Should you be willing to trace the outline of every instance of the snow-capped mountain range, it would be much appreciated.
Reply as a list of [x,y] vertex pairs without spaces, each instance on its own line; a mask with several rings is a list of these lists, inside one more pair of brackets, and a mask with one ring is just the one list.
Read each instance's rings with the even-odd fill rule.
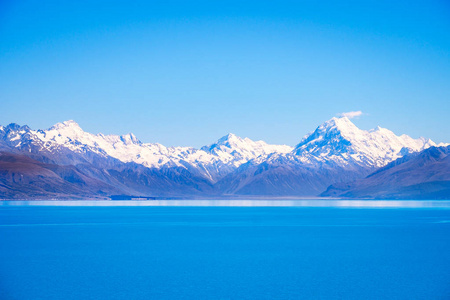
[[29,150],[33,146],[37,146],[39,152],[56,153],[62,148],[78,154],[89,152],[105,157],[111,157],[126,163],[133,162],[149,168],[178,167],[189,169],[196,168],[202,175],[215,182],[224,169],[231,170],[250,160],[262,156],[266,156],[272,153],[290,153],[294,148],[284,145],[270,145],[262,141],[253,141],[247,138],[241,138],[231,133],[219,139],[216,143],[197,149],[190,147],[166,147],[157,143],[143,143],[139,140],[132,133],[120,136],[114,135],[93,134],[83,131],[75,121],[69,120],[55,125],[46,130],[32,130],[27,126],[19,126],[15,124],[11,124],[5,127],[0,127],[0,136],[4,135],[3,140],[16,149]]
[[[354,179],[364,175],[376,168],[382,167],[406,154],[421,151],[436,144],[429,139],[422,138],[414,139],[406,135],[397,136],[392,131],[379,127],[369,131],[358,129],[346,116],[326,121],[294,147],[283,145],[271,145],[261,141],[253,141],[248,138],[242,138],[230,133],[212,144],[197,149],[190,147],[166,147],[157,143],[144,143],[131,133],[123,136],[94,134],[83,131],[77,123],[71,120],[59,123],[46,130],[33,130],[28,127],[15,124],[0,127],[0,150],[28,156],[42,162],[60,165],[73,165],[88,175],[115,185],[132,175],[125,175],[125,170],[132,170],[140,176],[144,173],[152,172],[152,180],[145,180],[145,189],[130,189],[137,194],[150,193],[156,176],[161,183],[158,187],[158,195],[163,191],[165,183],[178,184],[182,194],[182,186],[187,185],[201,194],[204,185],[214,193],[236,194],[243,191],[247,194],[269,193],[270,185],[276,195],[285,182],[292,181],[284,194],[299,194],[318,193],[329,185],[349,178]],[[309,179],[298,187],[299,182],[317,172],[314,170],[322,170],[318,182]],[[290,179],[286,181],[277,182],[281,173]],[[259,176],[261,180],[257,184],[251,181]],[[335,170],[339,170],[344,176],[337,176]],[[115,172],[122,172],[121,180]],[[166,175],[176,169],[175,174]],[[304,187],[309,181],[311,186]]]
[[293,147],[283,146],[269,145],[262,141],[255,142],[247,138],[243,139],[232,134],[225,136],[212,145],[203,147],[201,150],[190,147],[166,147],[157,143],[143,143],[135,137],[132,133],[120,136],[114,135],[93,134],[83,131],[77,123],[71,120],[62,123],[58,123],[49,129],[44,131],[41,130],[32,132],[38,140],[44,142],[44,145],[50,149],[56,146],[66,147],[75,152],[82,152],[87,147],[92,151],[98,154],[113,157],[123,162],[134,162],[150,168],[159,168],[165,166],[182,166],[189,164],[196,166],[203,164],[215,164],[220,163],[232,165],[236,167],[247,161],[262,155],[265,155],[276,152],[281,153],[286,153],[291,151]]

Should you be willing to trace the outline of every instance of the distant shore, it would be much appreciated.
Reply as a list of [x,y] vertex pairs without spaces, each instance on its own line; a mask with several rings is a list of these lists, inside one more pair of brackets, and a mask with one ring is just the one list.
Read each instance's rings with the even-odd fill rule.
[[148,200],[34,200],[30,201],[26,200],[0,200],[0,207],[15,206],[112,206],[157,206],[214,207],[299,207],[362,208],[441,208],[450,209],[450,200],[362,200],[322,199],[297,199],[220,199],[210,199]]

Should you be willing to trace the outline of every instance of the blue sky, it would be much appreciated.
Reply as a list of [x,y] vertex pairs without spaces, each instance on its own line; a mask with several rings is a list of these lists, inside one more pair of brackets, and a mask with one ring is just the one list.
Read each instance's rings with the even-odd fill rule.
[[365,114],[353,122],[362,129],[369,129],[379,125],[400,134],[429,137],[437,142],[450,142],[450,4],[446,1],[141,1],[130,3],[118,1],[7,1],[0,1],[0,124],[5,125],[12,122],[29,125],[34,129],[47,128],[55,123],[70,119],[77,121],[85,131],[120,134],[132,132],[144,142],[157,142],[167,145],[200,146],[211,143],[229,132],[271,143],[295,145],[307,133],[326,120],[343,112],[360,110]]

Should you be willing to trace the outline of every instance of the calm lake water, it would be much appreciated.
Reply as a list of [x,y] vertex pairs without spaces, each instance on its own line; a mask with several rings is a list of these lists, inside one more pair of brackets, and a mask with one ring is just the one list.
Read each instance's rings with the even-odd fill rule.
[[308,207],[304,205],[282,206],[141,206],[108,206],[104,205],[80,206],[74,202],[65,206],[50,206],[22,205],[18,202],[0,203],[0,299],[210,299],[450,299],[450,209],[443,204],[419,205],[381,209],[374,205],[364,208],[355,208],[348,204],[331,207]]

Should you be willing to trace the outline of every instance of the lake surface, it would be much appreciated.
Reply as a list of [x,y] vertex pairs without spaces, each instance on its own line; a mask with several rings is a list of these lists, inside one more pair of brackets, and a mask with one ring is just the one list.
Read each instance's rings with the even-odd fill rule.
[[48,206],[44,203],[4,202],[0,204],[0,299],[241,299],[450,299],[450,210],[443,203],[430,206],[417,205],[392,208],[354,208],[351,204],[326,207],[252,205],[236,206],[148,206],[141,203],[136,206],[108,206],[104,203],[90,206],[66,202],[64,206]]

